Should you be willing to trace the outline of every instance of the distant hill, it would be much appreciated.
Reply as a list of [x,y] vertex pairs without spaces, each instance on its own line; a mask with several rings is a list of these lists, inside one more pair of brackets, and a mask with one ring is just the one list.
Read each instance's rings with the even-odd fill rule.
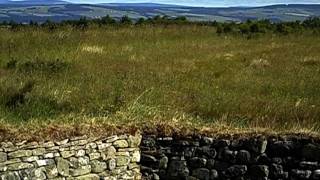
[[7,4],[24,5],[46,5],[63,4],[69,4],[68,2],[61,0],[21,0],[17,1],[7,0],[0,0],[0,4]]
[[268,19],[275,22],[284,21],[290,21],[303,20],[310,17],[316,16],[320,16],[320,5],[300,5],[296,4],[288,5],[279,5],[260,7],[241,7],[219,8],[192,7],[186,6],[146,3],[121,3],[99,4],[73,4],[60,0],[28,0],[21,2],[5,0],[0,0],[0,21],[8,21],[13,20],[17,22],[29,22],[30,20],[42,22],[48,19],[55,21],[74,19],[78,19],[84,16],[88,18],[99,18],[108,15],[118,19],[125,15],[127,15],[134,19],[152,17],[158,15],[167,15],[172,17],[185,16],[192,21],[244,21],[249,19],[253,20],[258,19]]

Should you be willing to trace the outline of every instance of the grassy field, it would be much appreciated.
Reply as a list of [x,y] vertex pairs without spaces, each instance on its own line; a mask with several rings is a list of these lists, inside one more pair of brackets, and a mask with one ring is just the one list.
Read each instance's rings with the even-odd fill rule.
[[187,26],[178,26],[160,27],[151,26],[147,27],[125,27],[93,28],[83,31],[66,28],[52,31],[28,28],[15,32],[5,29],[0,29],[0,119],[3,126],[32,129],[57,124],[94,124],[99,125],[107,123],[121,126],[125,124],[146,125],[166,124],[178,127],[207,127],[225,130],[265,129],[272,131],[294,131],[298,130],[319,132],[320,125],[320,36],[309,34],[293,34],[285,36],[268,34],[250,38],[237,35],[219,36],[212,27]]

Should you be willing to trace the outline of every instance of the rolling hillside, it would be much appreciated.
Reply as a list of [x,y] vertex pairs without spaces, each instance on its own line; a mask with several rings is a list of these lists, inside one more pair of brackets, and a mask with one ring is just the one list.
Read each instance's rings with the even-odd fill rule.
[[100,4],[96,5],[88,4],[73,4],[58,0],[51,1],[43,0],[34,0],[26,2],[14,2],[6,0],[0,0],[0,21],[8,21],[13,20],[17,22],[29,22],[30,20],[42,22],[48,19],[55,21],[67,20],[68,19],[78,19],[83,16],[90,18],[98,18],[107,15],[117,18],[127,15],[134,19],[151,17],[156,15],[181,16],[186,16],[189,20],[198,21],[244,21],[248,19],[269,19],[276,22],[281,21],[288,21],[303,20],[312,16],[320,16],[320,5],[278,5],[262,7],[242,7],[220,8],[215,8],[193,7],[173,5],[156,4],[148,3],[126,4],[113,3],[109,4]]

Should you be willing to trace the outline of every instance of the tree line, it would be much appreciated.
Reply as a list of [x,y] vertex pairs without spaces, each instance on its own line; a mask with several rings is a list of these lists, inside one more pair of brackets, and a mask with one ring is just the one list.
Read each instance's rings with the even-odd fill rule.
[[23,27],[35,27],[46,28],[52,30],[56,29],[60,27],[69,26],[76,28],[85,30],[87,28],[94,25],[97,26],[130,26],[153,25],[169,25],[174,24],[183,25],[181,24],[190,25],[211,26],[216,27],[217,34],[246,34],[269,33],[276,33],[287,34],[295,32],[301,32],[306,30],[310,30],[314,32],[320,32],[320,17],[312,17],[307,19],[303,21],[285,22],[273,22],[269,20],[248,20],[244,22],[227,22],[207,21],[197,22],[193,21],[189,21],[186,17],[182,16],[178,17],[160,16],[155,16],[151,18],[142,18],[134,20],[127,16],[123,16],[123,17],[119,19],[115,19],[108,15],[101,18],[94,19],[90,19],[83,17],[77,20],[66,20],[59,22],[55,22],[48,20],[42,23],[31,21],[28,23],[17,23],[13,21],[8,22],[4,21],[0,23],[0,26],[9,28],[14,30]]

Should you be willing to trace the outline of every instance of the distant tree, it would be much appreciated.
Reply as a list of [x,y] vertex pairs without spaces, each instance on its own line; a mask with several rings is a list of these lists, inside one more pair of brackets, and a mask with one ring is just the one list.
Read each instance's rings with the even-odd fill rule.
[[120,21],[121,24],[129,25],[132,24],[132,21],[130,17],[126,15],[122,17]]
[[229,33],[234,32],[234,25],[235,27],[234,23],[227,23],[223,25],[223,33]]
[[217,27],[216,33],[220,35],[220,34],[224,33],[223,26],[220,24],[219,24],[215,27]]
[[277,24],[276,28],[276,32],[283,34],[289,34],[290,30],[290,26],[289,28],[286,24],[282,23],[278,23],[280,24]]
[[181,16],[177,17],[173,20],[176,22],[180,23],[187,22],[187,18],[184,16]]
[[49,30],[53,30],[57,28],[57,24],[53,22],[49,19],[45,21],[42,25],[42,27],[48,28]]
[[302,23],[304,27],[313,29],[318,28],[320,28],[320,17],[312,17],[307,19]]
[[29,25],[32,26],[38,26],[38,23],[32,20],[30,20]]
[[146,20],[143,18],[139,18],[136,23],[137,25],[141,25],[146,23]]
[[251,32],[250,28],[250,24],[248,23],[244,23],[239,25],[239,29],[242,34],[247,34]]
[[6,20],[1,23],[1,24],[5,26],[7,26],[9,24]]
[[106,16],[101,18],[101,23],[105,25],[115,24],[116,22],[116,20],[112,18],[108,15]]
[[82,17],[78,20],[80,21],[77,21],[76,26],[81,29],[86,29],[88,27],[89,23],[89,22],[86,17]]

